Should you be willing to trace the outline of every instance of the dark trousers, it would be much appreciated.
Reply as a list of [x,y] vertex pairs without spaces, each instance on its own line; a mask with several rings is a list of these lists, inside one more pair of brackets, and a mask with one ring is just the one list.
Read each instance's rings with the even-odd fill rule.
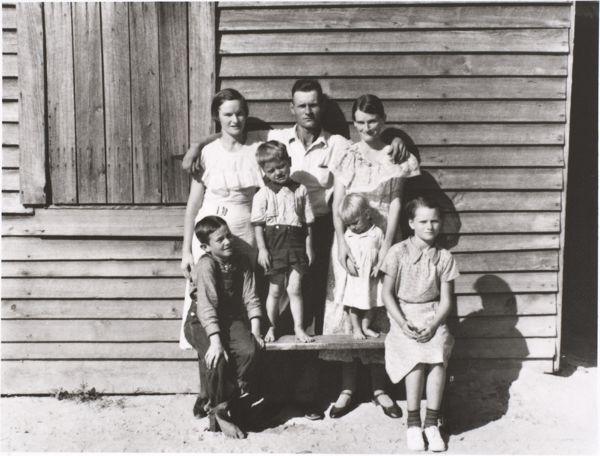
[[184,328],[184,333],[188,341],[198,352],[201,391],[199,396],[207,399],[210,408],[229,402],[241,393],[248,392],[254,385],[255,369],[259,352],[253,336],[247,327],[247,322],[240,320],[220,321],[220,335],[221,341],[229,357],[228,362],[221,356],[215,368],[209,369],[204,360],[204,356],[210,345],[210,340],[197,317],[188,315]]
[[315,253],[315,258],[307,273],[303,278],[304,314],[304,326],[310,328],[312,325],[315,334],[320,335],[323,329],[324,308],[326,296],[329,265],[334,233],[333,219],[331,212],[327,215],[316,217],[312,226],[313,236],[313,249]]

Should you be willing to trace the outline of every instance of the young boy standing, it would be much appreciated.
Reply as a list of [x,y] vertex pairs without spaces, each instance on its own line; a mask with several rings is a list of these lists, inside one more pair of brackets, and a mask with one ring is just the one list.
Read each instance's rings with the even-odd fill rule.
[[255,233],[258,249],[258,263],[262,266],[269,281],[269,289],[266,305],[267,312],[271,325],[265,337],[265,342],[272,342],[279,337],[278,329],[279,303],[286,291],[289,298],[296,339],[301,342],[312,342],[313,338],[306,333],[303,326],[303,313],[302,278],[306,274],[314,256],[312,245],[312,225],[314,218],[306,187],[290,178],[291,161],[285,145],[277,141],[268,141],[258,146],[256,158],[264,173],[265,186],[258,190],[253,199],[251,221],[255,228]]
[[225,221],[218,216],[206,216],[195,225],[195,233],[206,254],[199,259],[192,271],[193,286],[191,291],[192,303],[185,322],[184,331],[186,338],[198,352],[201,382],[207,389],[209,414],[211,418],[211,428],[222,431],[229,437],[244,439],[245,435],[240,426],[240,417],[235,416],[234,406],[249,406],[253,400],[254,374],[258,354],[257,345],[262,348],[264,344],[260,334],[261,306],[255,292],[254,275],[246,257],[236,254],[231,234]]

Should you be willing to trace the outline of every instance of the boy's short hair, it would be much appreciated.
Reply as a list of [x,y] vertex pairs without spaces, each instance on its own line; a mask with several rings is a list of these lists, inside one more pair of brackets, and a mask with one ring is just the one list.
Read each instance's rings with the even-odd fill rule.
[[295,93],[299,91],[300,92],[307,92],[316,91],[318,95],[318,100],[320,104],[323,99],[323,92],[322,88],[320,84],[317,80],[313,79],[298,79],[294,84],[292,88],[292,100]]
[[349,194],[345,196],[340,205],[339,214],[342,221],[347,224],[355,220],[360,214],[369,214],[371,210],[370,206],[366,198],[359,194]]
[[226,227],[228,226],[225,220],[220,217],[216,216],[206,216],[197,222],[194,228],[195,235],[201,244],[209,244],[210,235],[219,229],[224,226]]
[[412,220],[415,216],[416,210],[420,207],[424,207],[436,210],[441,218],[443,215],[442,209],[439,203],[434,199],[426,195],[422,195],[412,199],[406,204],[405,208],[408,219]]
[[261,168],[267,163],[273,161],[278,161],[280,160],[290,162],[290,157],[284,144],[278,141],[270,140],[259,145],[257,149],[256,155],[256,159],[258,163]]

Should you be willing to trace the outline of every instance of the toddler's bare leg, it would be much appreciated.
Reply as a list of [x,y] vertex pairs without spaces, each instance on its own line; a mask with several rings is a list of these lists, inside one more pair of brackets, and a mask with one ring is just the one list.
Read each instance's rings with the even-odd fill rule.
[[379,333],[370,329],[370,327],[373,317],[374,309],[369,309],[365,311],[361,322],[362,326],[362,330],[364,334],[368,337],[372,337],[374,338],[379,337]]
[[361,310],[354,308],[350,308],[349,310],[351,323],[352,325],[353,338],[359,340],[366,339],[366,335],[364,334],[361,326],[362,312]]
[[287,290],[290,301],[290,309],[292,314],[294,325],[294,330],[296,339],[301,342],[313,342],[314,338],[310,337],[304,330],[303,325],[303,300],[301,286],[302,276],[295,270],[291,270],[289,277]]
[[279,302],[283,293],[283,286],[275,283],[270,283],[268,295],[266,302],[266,308],[268,317],[271,324],[264,338],[265,342],[272,342],[276,340],[277,336],[277,323],[279,315]]

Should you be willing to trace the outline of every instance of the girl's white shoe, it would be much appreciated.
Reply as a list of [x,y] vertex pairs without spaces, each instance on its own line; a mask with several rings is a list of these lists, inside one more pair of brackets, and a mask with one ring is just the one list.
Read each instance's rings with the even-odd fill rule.
[[446,450],[446,446],[444,441],[437,426],[430,426],[426,428],[425,427],[424,432],[428,442],[428,450],[435,452],[442,452]]
[[425,451],[425,445],[422,433],[422,429],[416,426],[412,426],[407,428],[407,446],[409,450],[418,451]]

